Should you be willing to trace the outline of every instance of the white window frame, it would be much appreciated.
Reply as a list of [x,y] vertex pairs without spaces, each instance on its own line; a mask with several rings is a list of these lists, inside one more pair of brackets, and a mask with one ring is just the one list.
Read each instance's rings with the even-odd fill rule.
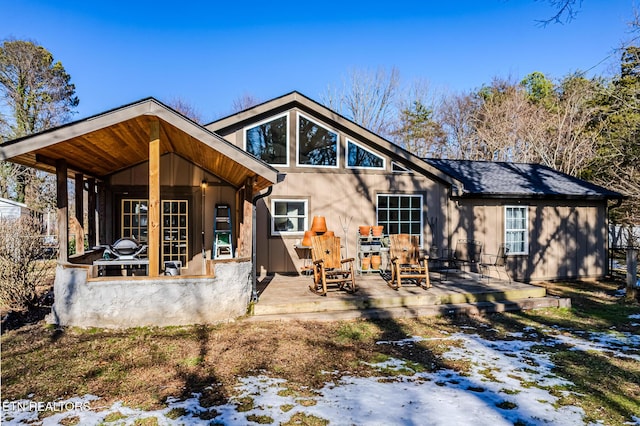
[[398,163],[394,161],[392,161],[392,165],[391,169],[392,173],[405,174],[413,174],[413,171]]
[[247,151],[247,134],[248,130],[255,128],[269,122],[274,121],[285,116],[286,122],[286,162],[283,164],[275,164],[267,163],[277,167],[290,167],[290,139],[289,114],[290,113],[286,112],[281,114],[273,116],[259,122],[243,128],[243,148],[246,153]]
[[[338,131],[332,129],[328,126],[322,123],[315,119],[310,118],[310,117],[299,112],[297,112],[296,117],[296,125],[295,129],[296,139],[296,164],[298,167],[315,168],[336,169],[340,167],[340,135]],[[300,154],[299,147],[300,149],[300,131],[299,126],[300,116],[307,120],[324,129],[329,132],[336,134],[336,166],[301,164],[299,156]]]
[[[271,235],[276,236],[300,236],[304,235],[304,231],[309,229],[309,200],[306,198],[275,198],[277,199],[272,199],[270,204],[271,210],[271,222],[270,226],[271,230]],[[283,217],[282,215],[276,215],[276,203],[280,202],[302,202],[304,205],[304,222],[303,229],[298,231],[281,231],[275,229],[276,218]],[[294,217],[298,218],[301,216],[296,216]]]
[[[508,255],[527,255],[529,246],[529,220],[528,215],[529,211],[528,206],[518,205],[504,205],[504,241],[508,248]],[[509,227],[508,218],[508,209],[516,209],[524,212],[524,228],[513,227]],[[524,250],[515,250],[510,245],[508,235],[512,233],[523,233]]]
[[[183,269],[188,266],[189,258],[189,248],[190,240],[189,235],[190,231],[189,224],[189,200],[181,199],[171,199],[167,200],[161,200],[161,217],[162,225],[161,258],[163,263],[170,261],[180,261]],[[165,205],[171,206],[175,203],[178,207],[178,212],[173,212],[165,213]],[[166,217],[170,219],[170,224],[167,226],[164,225]],[[181,212],[180,206],[184,206],[184,212]],[[176,218],[176,224],[173,224],[172,218]],[[184,218],[184,224],[181,224],[180,218]]]
[[[419,233],[413,233],[409,232],[410,235],[418,235],[420,243],[420,247],[423,247],[424,239],[423,240],[424,221],[423,215],[424,209],[424,195],[417,193],[380,193],[376,195],[376,224],[378,225],[385,224],[384,234],[389,235],[390,231],[388,228],[387,223],[379,223],[378,219],[381,208],[380,207],[380,197],[397,197],[401,198],[408,197],[419,197],[420,201],[419,216]],[[410,219],[408,220],[409,226],[410,228],[412,223],[418,223]],[[400,224],[407,221],[398,220],[397,223]],[[410,207],[409,211],[413,210]],[[401,208],[397,209],[401,211]]]
[[[356,142],[346,137],[345,163],[346,167],[350,169],[376,170],[386,170],[386,158],[370,149],[363,146],[363,145]],[[352,144],[370,154],[380,158],[382,161],[382,167],[353,166],[349,166],[349,144]]]

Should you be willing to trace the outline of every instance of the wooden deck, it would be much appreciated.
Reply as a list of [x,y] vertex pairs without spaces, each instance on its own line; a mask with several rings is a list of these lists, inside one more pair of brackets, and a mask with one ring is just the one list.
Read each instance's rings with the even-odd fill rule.
[[354,295],[332,288],[326,296],[318,296],[308,289],[313,280],[311,276],[293,276],[277,275],[258,278],[258,289],[259,301],[255,304],[250,321],[321,320],[326,321],[344,319],[369,318],[390,318],[464,314],[471,315],[512,310],[521,310],[551,307],[570,306],[570,300],[548,297],[544,288],[528,284],[483,277],[478,274],[467,273],[451,274],[445,279],[437,273],[430,274],[432,287],[426,290],[410,283],[397,290],[390,288],[381,274],[358,275],[356,278],[359,289]]

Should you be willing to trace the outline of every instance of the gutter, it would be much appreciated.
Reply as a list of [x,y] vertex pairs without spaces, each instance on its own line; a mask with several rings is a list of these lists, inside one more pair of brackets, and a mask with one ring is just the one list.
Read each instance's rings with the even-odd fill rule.
[[263,198],[267,197],[272,193],[273,189],[273,185],[268,187],[267,191],[265,193],[256,195],[252,200],[253,207],[252,208],[252,278],[252,291],[251,302],[254,303],[258,302],[259,297],[257,291],[257,250],[256,243],[257,245],[256,226],[256,218],[257,202]]

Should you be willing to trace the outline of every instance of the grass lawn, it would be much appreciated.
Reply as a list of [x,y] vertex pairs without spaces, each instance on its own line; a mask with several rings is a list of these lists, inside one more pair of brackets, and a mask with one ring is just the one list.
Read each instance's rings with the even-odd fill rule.
[[[546,283],[548,294],[572,298],[572,309],[548,309],[469,318],[421,318],[406,320],[262,323],[237,322],[223,325],[170,328],[140,328],[121,331],[94,329],[59,329],[40,322],[9,331],[2,335],[2,399],[12,401],[27,398],[36,401],[51,401],[89,394],[100,396],[96,404],[103,406],[119,401],[130,407],[152,409],[164,407],[168,397],[189,398],[195,392],[201,393],[200,404],[204,407],[223,404],[233,397],[238,379],[257,374],[286,379],[290,390],[303,398],[325,385],[327,371],[361,377],[379,376],[381,371],[370,364],[392,357],[407,361],[414,371],[434,371],[447,368],[463,373],[473,367],[470,360],[453,360],[442,356],[449,342],[430,338],[463,331],[471,326],[486,339],[508,339],[515,334],[534,329],[536,338],[529,332],[527,339],[544,339],[550,336],[585,338],[590,333],[640,333],[640,319],[630,321],[629,316],[640,314],[640,305],[626,302],[615,291],[624,284],[620,282]],[[609,425],[623,424],[633,415],[640,416],[640,362],[631,358],[616,356],[616,352],[574,351],[569,343],[552,347],[541,345],[539,350],[548,352],[555,366],[554,373],[573,383],[570,389],[555,389],[563,403],[581,407],[586,413],[585,422],[602,420]],[[413,335],[427,338],[414,345],[381,345],[376,342],[406,339]],[[640,347],[620,348],[618,352],[640,356]]]

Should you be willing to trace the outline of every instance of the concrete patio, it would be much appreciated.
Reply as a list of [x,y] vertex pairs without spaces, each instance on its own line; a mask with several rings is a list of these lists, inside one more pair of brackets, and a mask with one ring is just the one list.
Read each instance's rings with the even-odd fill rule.
[[397,291],[387,285],[383,275],[378,273],[358,275],[356,279],[359,289],[354,295],[332,287],[326,296],[318,296],[308,289],[313,280],[311,276],[300,275],[296,276],[277,275],[260,277],[258,281],[259,301],[253,307],[253,314],[248,320],[259,321],[315,320],[324,321],[364,318],[399,318],[441,315],[477,315],[486,313],[554,307],[567,307],[571,305],[570,300],[547,296],[545,288],[529,284],[484,277],[474,273],[463,273],[449,274],[446,278],[433,271],[430,275],[432,287],[426,290],[411,283],[405,284]]

